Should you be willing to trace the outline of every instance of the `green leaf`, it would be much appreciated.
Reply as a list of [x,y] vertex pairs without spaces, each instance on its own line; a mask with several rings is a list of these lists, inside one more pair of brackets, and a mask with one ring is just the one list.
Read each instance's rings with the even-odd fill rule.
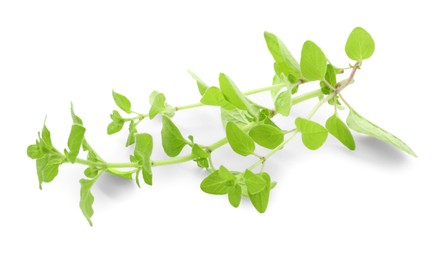
[[222,72],[219,76],[219,80],[220,88],[222,93],[226,99],[228,101],[239,109],[246,110],[253,115],[257,115],[257,110],[255,106],[251,103],[249,101],[246,97],[238,88],[235,84],[228,76],[223,73]]
[[126,144],[126,148],[127,147],[135,143],[135,136],[137,133],[136,123],[133,121],[131,121],[129,125],[129,132]]
[[27,150],[27,154],[29,158],[33,159],[37,159],[43,156],[44,155],[41,150],[39,146],[39,143],[38,143],[36,144],[35,144],[28,146]]
[[124,120],[120,114],[117,110],[113,110],[112,114],[110,116],[113,121],[124,121]]
[[241,155],[246,156],[253,153],[255,149],[255,145],[254,142],[251,137],[241,130],[236,124],[232,122],[228,122],[226,126],[226,135],[229,143],[232,149],[237,153]]
[[83,122],[80,117],[79,117],[75,114],[74,109],[73,103],[71,103],[71,115],[73,123],[74,124],[83,125]]
[[373,55],[375,48],[375,44],[373,39],[369,33],[361,27],[356,27],[350,34],[346,43],[345,47],[345,51],[348,57],[353,60],[358,61],[367,59]]
[[235,109],[235,106],[228,102],[225,98],[220,89],[216,87],[211,87],[207,89],[203,95],[203,96],[200,101],[202,104],[214,106],[219,106],[227,110],[231,110]]
[[166,108],[166,100],[165,95],[156,91],[155,91],[151,94],[150,98],[150,102],[151,106],[149,113],[149,118],[152,119],[157,115],[164,111]]
[[326,140],[328,135],[328,130],[319,124],[310,120],[302,118],[297,118],[295,122],[297,128],[302,134],[302,141],[305,146],[311,150],[315,150],[322,146]]
[[144,133],[141,133],[136,135],[136,144],[134,150],[134,157],[138,160],[140,165],[142,168],[142,173],[144,181],[149,185],[152,185],[152,174],[150,157],[151,157],[153,146],[152,136],[148,134]]
[[226,178],[227,174],[227,173],[231,174],[225,167],[221,166],[220,169],[212,173],[208,176],[202,181],[200,186],[202,190],[206,193],[216,195],[222,195],[227,194],[230,189],[233,185],[235,180],[233,179]]
[[262,125],[259,125],[252,128],[249,133],[249,136],[259,145],[269,149],[274,149],[284,141],[284,133],[278,128],[274,126],[266,124]]
[[290,112],[292,106],[291,91],[289,90],[285,90],[279,94],[275,100],[275,108],[277,112],[284,116],[288,116]]
[[113,91],[113,98],[117,106],[125,112],[129,114],[130,112],[131,114],[131,104],[128,98],[123,95],[120,94]]
[[270,183],[267,184],[262,176],[263,175],[257,174],[257,175],[248,170],[246,170],[244,174],[244,180],[247,187],[247,190],[249,194],[256,194],[262,191],[266,188],[267,185],[270,185]]
[[207,158],[209,157],[209,153],[207,152],[197,144],[194,144],[192,148],[192,154],[194,155],[198,158]]
[[198,89],[201,95],[203,96],[206,91],[209,87],[206,83],[203,82],[196,74],[189,70],[188,69],[188,73],[196,80]]
[[343,121],[335,114],[329,118],[326,122],[326,127],[330,133],[331,134],[335,137],[350,150],[355,150],[356,147],[355,142],[352,135],[350,131]]
[[51,139],[51,135],[50,132],[46,126],[45,122],[44,124],[41,135],[41,141],[46,145],[49,147],[53,147]]
[[229,189],[228,194],[228,198],[229,202],[232,206],[236,208],[240,205],[242,194],[241,186],[237,185],[236,185]]
[[108,125],[107,130],[107,134],[109,135],[114,134],[118,132],[122,129],[124,125],[124,121],[113,121]]
[[291,82],[295,82],[302,77],[302,73],[301,73],[299,64],[289,51],[286,46],[278,37],[271,33],[265,31],[264,36],[268,48],[275,61],[275,65],[277,74],[284,73],[288,78],[292,78]]
[[258,175],[260,176],[264,179],[265,183],[265,188],[259,192],[254,194],[248,193],[249,197],[253,205],[259,213],[264,213],[266,210],[268,205],[270,192],[271,188],[271,183],[270,176],[266,173],[262,173]]
[[79,205],[82,212],[87,220],[91,226],[93,225],[91,219],[94,213],[93,207],[92,206],[94,201],[94,197],[91,192],[91,189],[96,180],[97,179],[88,180],[90,179],[81,179],[80,182],[81,186],[80,195],[80,200]]
[[221,109],[221,116],[222,124],[225,128],[228,122],[232,122],[236,124],[237,126],[242,127],[246,126],[247,125],[251,122],[251,118],[247,111],[242,110],[238,109],[231,110]]
[[48,154],[36,160],[36,167],[38,176],[39,184],[40,189],[42,189],[42,183],[45,182],[50,182],[57,176],[59,169],[59,167],[62,162],[61,158],[55,157],[54,155]]
[[79,153],[82,143],[84,139],[84,135],[86,130],[83,126],[75,124],[72,126],[68,141],[68,145],[69,151],[67,158],[72,163],[74,163]]
[[314,42],[310,41],[306,41],[302,47],[301,58],[301,70],[305,78],[310,81],[319,80],[323,80],[325,77],[327,66],[327,59],[322,51]]
[[405,152],[415,157],[417,157],[414,151],[405,143],[397,137],[376,125],[366,119],[356,112],[355,110],[351,109],[346,121],[348,126],[353,130],[363,134],[365,134],[383,141],[388,143]]
[[337,81],[335,69],[332,64],[327,64],[327,67],[325,75],[325,79],[333,88],[337,83]]
[[173,157],[177,156],[182,150],[187,143],[187,142],[180,132],[176,125],[167,117],[163,115],[162,120],[162,124],[163,124],[161,133],[162,137],[162,145],[165,152],[168,156]]
[[86,168],[84,172],[84,175],[89,178],[94,178],[98,175],[99,171],[99,169],[94,167],[88,167],[90,168]]

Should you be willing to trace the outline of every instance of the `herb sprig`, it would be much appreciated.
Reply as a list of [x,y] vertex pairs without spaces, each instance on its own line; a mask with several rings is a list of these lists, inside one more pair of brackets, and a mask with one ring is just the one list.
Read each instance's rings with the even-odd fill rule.
[[[153,168],[156,167],[192,161],[210,173],[201,183],[200,188],[208,194],[226,195],[232,207],[238,207],[242,197],[248,197],[257,211],[261,213],[266,211],[271,190],[276,184],[264,170],[265,163],[299,134],[304,145],[311,150],[316,150],[324,144],[330,134],[351,150],[355,150],[356,146],[351,130],[380,139],[415,157],[413,150],[398,138],[364,118],[343,98],[342,91],[354,82],[355,75],[362,66],[362,62],[373,55],[375,44],[370,34],[359,26],[350,33],[345,46],[345,53],[355,63],[348,68],[343,69],[331,63],[316,43],[307,40],[303,45],[299,64],[279,37],[271,33],[264,33],[267,46],[274,59],[274,67],[275,73],[272,85],[242,93],[237,86],[228,75],[221,73],[218,80],[220,87],[207,85],[195,73],[189,72],[195,80],[201,97],[199,103],[183,106],[170,106],[164,94],[154,91],[149,97],[150,108],[147,112],[139,113],[132,110],[132,105],[129,99],[123,95],[113,91],[112,95],[117,107],[122,111],[113,110],[110,116],[111,121],[107,128],[108,135],[120,132],[127,124],[128,136],[124,145],[129,146],[134,145],[134,151],[128,162],[116,163],[103,160],[87,141],[84,123],[71,106],[72,125],[66,148],[62,152],[55,147],[52,141],[50,132],[45,123],[35,143],[29,146],[27,150],[28,156],[35,160],[40,190],[43,183],[49,183],[56,177],[62,164],[81,164],[87,167],[84,172],[85,177],[80,180],[81,187],[79,207],[91,226],[94,211],[92,207],[94,200],[91,190],[96,181],[104,174],[111,174],[127,179],[133,179],[139,187],[141,178],[148,185],[152,185]],[[198,144],[192,135],[187,136],[179,130],[172,118],[178,112],[195,108],[202,106],[220,106],[222,123],[226,134],[222,139],[210,144]],[[225,165],[214,165],[212,157],[214,151],[228,143],[234,152],[242,156],[251,156],[256,159],[252,165],[248,165],[245,171],[234,171],[230,162]],[[161,116],[162,122],[161,136],[163,151],[171,158],[159,160],[152,158],[153,138],[150,134],[139,131],[138,126],[143,120],[156,118]],[[273,120],[276,115],[289,116],[292,106],[310,99],[317,99],[317,103],[306,117],[295,118],[294,127],[290,129],[280,129]],[[312,120],[315,113],[326,103],[334,107],[334,113],[330,115],[324,126]],[[269,108],[252,101],[248,96],[269,91],[273,100],[273,107]],[[318,82],[318,89],[301,93],[300,85]],[[254,152],[257,145],[272,150],[264,155],[259,155]],[[344,109],[344,104],[350,111],[345,122],[341,118],[338,110]],[[348,77],[338,81],[347,69],[351,71]],[[188,155],[179,156],[184,149],[189,151]]]

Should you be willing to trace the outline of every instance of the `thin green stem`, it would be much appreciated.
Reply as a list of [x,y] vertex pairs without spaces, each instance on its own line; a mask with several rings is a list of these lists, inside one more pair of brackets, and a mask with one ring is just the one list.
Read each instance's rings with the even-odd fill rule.
[[301,95],[297,96],[292,99],[292,105],[295,105],[302,102],[312,98],[317,97],[320,95],[322,95],[322,91],[319,89],[317,90],[311,91]]
[[251,95],[264,92],[269,91],[273,89],[283,87],[289,85],[287,84],[282,83],[280,84],[276,84],[269,86],[252,90],[244,92],[242,93],[245,95]]
[[193,108],[204,106],[204,104],[200,103],[194,103],[196,104],[192,104],[183,106],[179,106],[174,108],[175,110],[176,111],[188,109]]
[[307,119],[313,118],[312,117],[322,105],[334,96],[334,93],[332,93],[328,95],[321,99],[319,103],[315,105],[308,115],[307,114]]
[[185,162],[190,161],[196,158],[196,156],[192,154],[189,154],[189,155],[172,158],[168,159],[158,160],[151,161],[151,166],[155,167],[158,166],[163,166],[168,165],[181,163]]
[[95,162],[78,158],[77,160],[76,158],[76,163],[94,167],[98,167],[107,169],[110,168],[134,168],[139,166],[137,165],[139,164],[130,162],[124,163],[113,163],[99,162]]

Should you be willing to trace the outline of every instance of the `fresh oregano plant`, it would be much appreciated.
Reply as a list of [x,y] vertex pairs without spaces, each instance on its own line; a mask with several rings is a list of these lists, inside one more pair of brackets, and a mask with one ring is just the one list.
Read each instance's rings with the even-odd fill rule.
[[[200,188],[206,193],[218,195],[227,195],[231,206],[238,207],[242,197],[248,197],[257,211],[263,213],[267,209],[270,191],[276,185],[264,170],[266,161],[299,134],[304,145],[311,150],[319,149],[325,142],[329,133],[350,150],[355,150],[356,146],[351,130],[380,139],[415,157],[413,150],[398,138],[364,118],[343,98],[342,91],[354,82],[355,73],[361,68],[363,61],[369,58],[374,52],[375,44],[370,34],[359,26],[351,32],[345,46],[345,53],[355,63],[346,68],[341,68],[331,63],[318,46],[313,41],[306,41],[303,46],[299,63],[291,54],[283,42],[272,33],[265,32],[264,36],[269,50],[273,57],[275,74],[271,86],[260,88],[242,93],[228,75],[221,73],[219,77],[219,87],[208,85],[192,72],[189,72],[196,81],[201,98],[199,103],[175,107],[168,104],[164,94],[154,91],[149,97],[150,109],[144,113],[133,112],[130,100],[123,95],[113,91],[113,99],[121,112],[114,110],[111,115],[111,121],[107,128],[108,135],[119,132],[126,126],[130,130],[125,146],[134,145],[134,151],[128,162],[115,163],[106,161],[93,149],[86,137],[86,130],[81,119],[75,113],[72,104],[71,111],[73,122],[66,149],[62,152],[55,148],[52,142],[50,132],[45,124],[35,143],[27,148],[28,157],[35,159],[40,189],[43,182],[51,182],[57,175],[62,164],[75,163],[85,165],[84,178],[80,180],[81,188],[79,205],[88,222],[92,224],[91,218],[94,212],[92,207],[94,199],[90,189],[104,173],[115,175],[127,179],[134,179],[139,187],[141,177],[147,185],[152,185],[153,168],[166,165],[195,161],[197,165],[210,173],[201,183]],[[175,124],[172,118],[176,112],[190,109],[202,106],[217,106],[221,108],[221,117],[226,136],[211,144],[200,144],[190,135],[186,137]],[[255,162],[247,167],[245,171],[234,171],[231,164],[215,166],[212,159],[213,152],[228,143],[234,152],[242,156],[255,156]],[[162,119],[161,137],[163,150],[171,158],[158,160],[151,157],[153,149],[153,136],[138,130],[138,124],[148,118],[152,120],[158,116]],[[272,119],[277,115],[288,116],[292,107],[299,103],[313,98],[317,98],[317,103],[307,116],[295,118],[294,127],[290,129],[280,129]],[[324,103],[334,107],[334,113],[329,117],[324,126],[311,120],[313,116]],[[251,101],[248,96],[269,91],[273,100],[273,108],[269,108]],[[318,89],[300,94],[300,86],[311,82],[318,82]],[[345,123],[341,118],[337,110],[344,109],[343,103],[350,111]],[[256,144],[270,150],[269,154],[261,155],[255,154]],[[338,80],[345,71],[350,71],[348,77]],[[188,155],[178,156],[187,147]],[[86,157],[81,157],[81,149],[85,152]]]

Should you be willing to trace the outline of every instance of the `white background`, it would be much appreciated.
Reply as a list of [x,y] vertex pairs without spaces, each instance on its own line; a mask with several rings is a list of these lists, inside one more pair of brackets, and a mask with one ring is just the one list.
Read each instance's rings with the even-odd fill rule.
[[[0,255],[0,259],[448,259],[448,179],[446,167],[446,104],[447,18],[441,1],[193,1],[16,1],[0,2],[0,56],[1,122]],[[126,161],[132,149],[124,149],[126,133],[107,137],[106,130],[110,112],[115,108],[111,95],[112,88],[132,99],[134,110],[147,112],[149,92],[156,89],[166,94],[169,103],[176,106],[198,102],[199,96],[194,82],[185,71],[190,68],[210,84],[216,84],[219,72],[225,72],[244,90],[270,85],[273,73],[271,57],[264,43],[263,31],[270,31],[281,37],[298,59],[303,41],[310,39],[317,43],[335,64],[346,66],[349,61],[343,49],[348,35],[355,26],[362,26],[372,34],[376,42],[376,51],[356,76],[356,83],[343,92],[361,114],[405,140],[419,154],[417,160],[376,140],[356,135],[357,150],[351,153],[332,138],[318,151],[308,151],[297,139],[268,162],[266,169],[278,184],[272,193],[268,212],[259,215],[246,200],[238,209],[231,208],[225,197],[207,195],[198,188],[206,174],[190,163],[154,169],[154,186],[139,188],[132,182],[104,175],[94,188],[95,202],[94,228],[88,225],[78,207],[79,185],[83,167],[64,165],[53,183],[44,185],[43,191],[39,191],[34,162],[26,157],[26,147],[34,141],[46,115],[55,145],[64,148],[71,124],[69,105],[73,100],[77,112],[84,120],[90,142],[109,161]],[[179,112],[174,119],[184,134],[194,134],[198,142],[209,144],[224,135],[216,107]],[[236,157],[227,146],[215,154],[216,161],[239,171],[256,159]],[[139,125],[139,130],[151,132],[155,137],[155,158],[164,158],[159,139],[160,123],[159,119]],[[294,108],[291,118],[278,120],[281,127],[292,128],[294,117],[306,115],[316,101],[310,101]],[[323,123],[332,113],[327,105],[314,118]],[[269,96],[262,96],[255,99],[270,105]],[[301,91],[311,90],[317,86],[304,85]]]

